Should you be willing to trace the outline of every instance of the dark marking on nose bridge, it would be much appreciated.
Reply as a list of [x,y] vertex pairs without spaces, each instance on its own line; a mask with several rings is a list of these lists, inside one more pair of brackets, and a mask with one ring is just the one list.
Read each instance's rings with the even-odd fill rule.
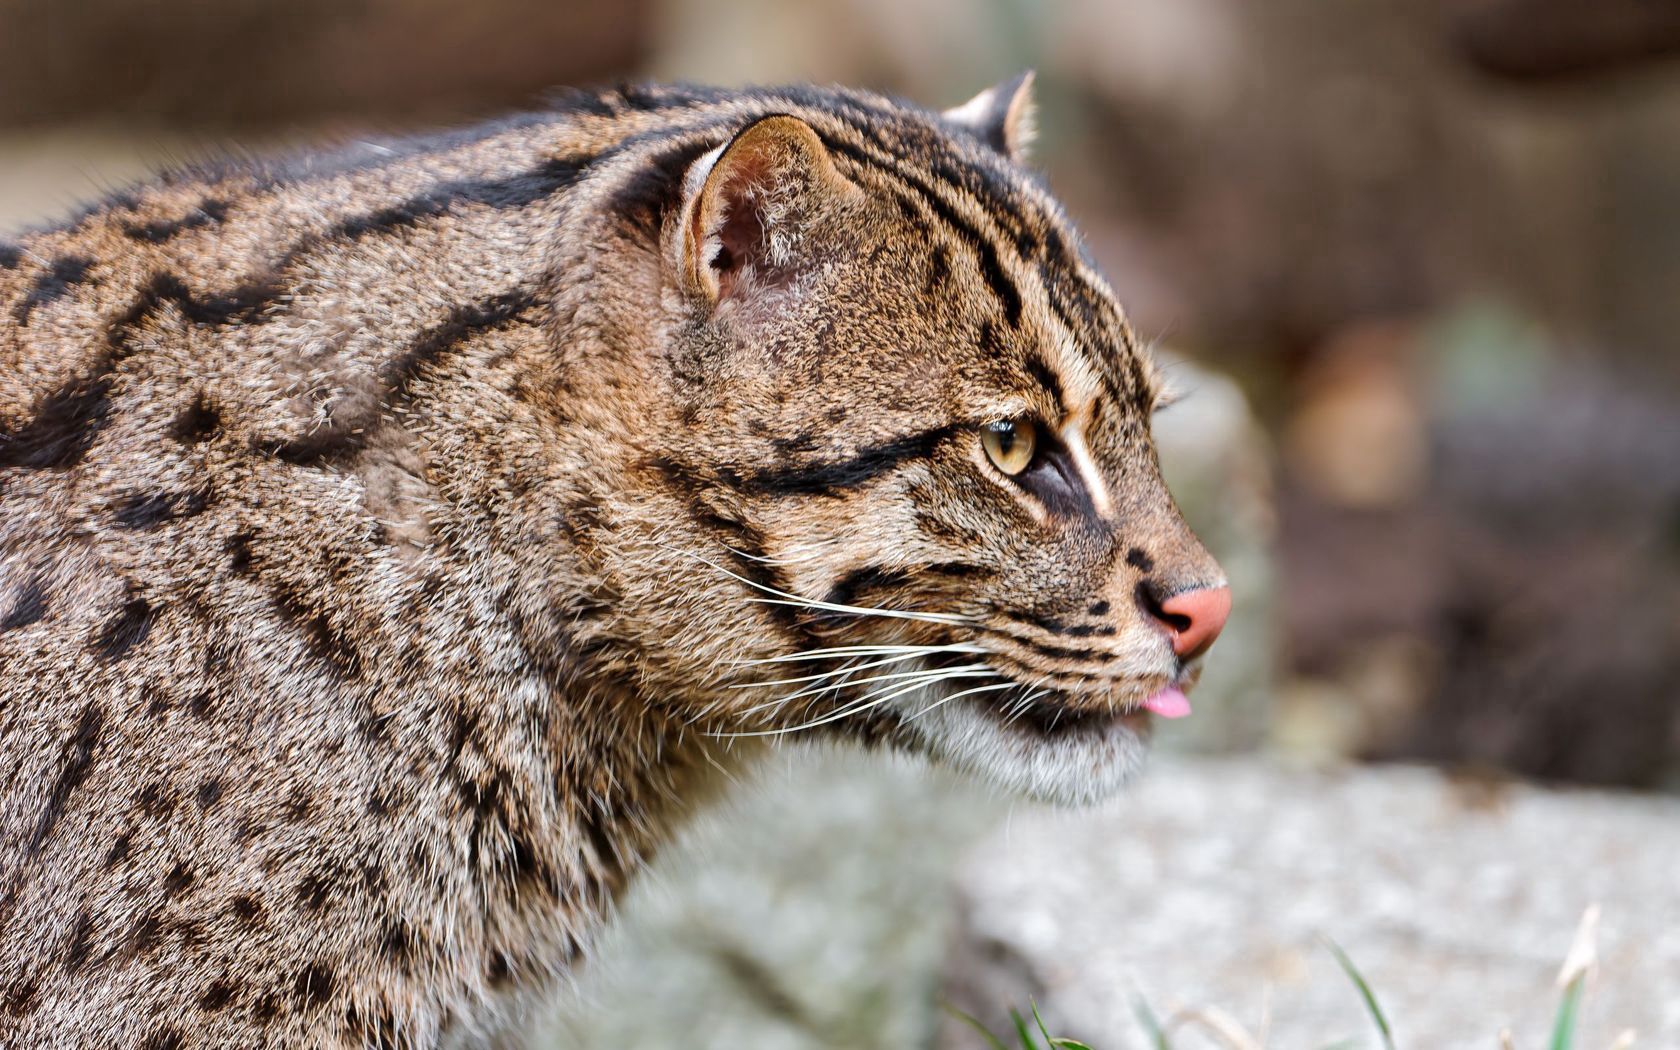
[[43,619],[46,609],[46,597],[43,578],[38,575],[33,577],[18,587],[15,592],[12,607],[0,621],[0,630],[11,630],[24,627]]
[[1095,636],[1108,637],[1117,634],[1115,626],[1104,624],[1070,624],[1054,617],[1022,612],[1009,611],[1005,614],[1011,619],[1031,624],[1051,633],[1068,637],[1082,638]]
[[66,256],[54,260],[47,270],[37,277],[22,300],[14,307],[13,316],[19,325],[27,325],[34,310],[39,306],[46,305],[63,298],[76,286],[87,282],[94,263],[92,259],[80,256]]
[[75,731],[65,746],[63,762],[60,773],[48,795],[47,803],[38,820],[27,850],[30,856],[37,855],[61,816],[69,796],[86,778],[91,767],[99,744],[103,721],[103,712],[91,702],[83,708]]
[[124,657],[136,646],[145,640],[150,630],[155,613],[145,599],[137,595],[131,595],[125,602],[118,614],[104,626],[94,640],[93,647],[100,660],[104,662],[114,662]]
[[1151,557],[1140,548],[1134,547],[1128,550],[1125,560],[1127,564],[1145,573],[1153,572],[1154,563]]

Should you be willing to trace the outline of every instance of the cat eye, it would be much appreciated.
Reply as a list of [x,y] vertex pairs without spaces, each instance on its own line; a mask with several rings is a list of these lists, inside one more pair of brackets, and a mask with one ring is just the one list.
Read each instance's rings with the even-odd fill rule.
[[987,425],[982,432],[982,444],[991,462],[1006,475],[1018,476],[1032,463],[1037,445],[1036,427],[1031,422],[1004,421]]

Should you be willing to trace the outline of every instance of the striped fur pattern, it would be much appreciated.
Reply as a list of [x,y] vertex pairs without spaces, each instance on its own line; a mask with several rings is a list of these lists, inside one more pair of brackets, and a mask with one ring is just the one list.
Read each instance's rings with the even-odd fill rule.
[[[1135,705],[1152,690],[1193,677],[1142,610],[1150,596],[1219,578],[1162,487],[1148,430],[1161,382],[1060,209],[1018,159],[1029,105],[1019,80],[945,116],[851,90],[635,88],[565,96],[547,111],[440,137],[174,173],[0,249],[0,1047],[478,1046],[516,1028],[575,966],[624,883],[725,774],[780,737],[831,734],[923,752],[1038,796],[1075,801],[1107,796],[1137,765],[1147,728]],[[1007,478],[985,458],[979,429],[1006,418],[1040,421],[1045,449],[1033,471]]]

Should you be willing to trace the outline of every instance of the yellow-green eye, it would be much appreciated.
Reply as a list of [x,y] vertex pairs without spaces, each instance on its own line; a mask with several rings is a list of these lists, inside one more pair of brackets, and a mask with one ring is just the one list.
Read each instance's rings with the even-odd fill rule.
[[995,466],[1006,475],[1015,476],[1023,472],[1032,462],[1036,446],[1036,431],[1032,423],[1007,421],[990,424],[982,431],[982,442],[987,455]]

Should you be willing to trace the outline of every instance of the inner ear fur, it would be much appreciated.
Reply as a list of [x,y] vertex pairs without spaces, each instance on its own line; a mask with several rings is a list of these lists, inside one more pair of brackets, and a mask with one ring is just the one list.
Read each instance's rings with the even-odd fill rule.
[[728,142],[697,160],[686,181],[681,225],[679,271],[688,289],[714,303],[740,292],[747,283],[773,283],[790,272],[802,257],[813,251],[808,239],[812,222],[826,203],[861,192],[837,170],[826,147],[808,123],[789,115],[771,115],[749,124]]

